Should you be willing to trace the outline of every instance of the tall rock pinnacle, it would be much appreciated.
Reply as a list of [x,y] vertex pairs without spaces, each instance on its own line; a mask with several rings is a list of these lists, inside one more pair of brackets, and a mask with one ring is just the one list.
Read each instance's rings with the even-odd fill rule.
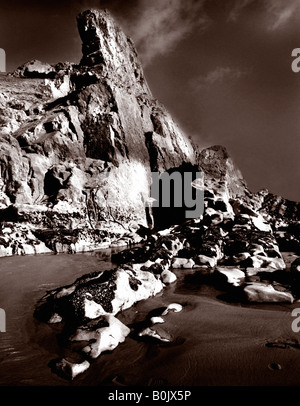
[[[19,235],[18,224],[28,227],[29,238],[44,241],[48,249],[56,251],[80,251],[109,245],[112,238],[133,232],[135,243],[139,228],[159,224],[161,216],[157,213],[152,216],[146,203],[151,200],[150,192],[153,172],[184,170],[188,167],[204,172],[210,183],[222,180],[221,195],[232,196],[237,191],[243,193],[244,187],[239,173],[221,148],[207,149],[200,154],[174,121],[163,105],[153,97],[147,83],[133,43],[121,30],[107,11],[99,10],[87,10],[77,16],[78,29],[82,42],[82,57],[80,64],[64,63],[50,64],[35,60],[28,62],[0,82],[0,220],[15,222],[11,229],[16,231],[3,246],[0,238],[0,256],[32,252],[32,243],[19,242],[14,235]],[[171,222],[179,220],[176,216],[167,211]],[[122,238],[119,245],[125,245],[132,240]],[[64,231],[57,234],[57,229]]]
[[128,88],[135,89],[140,93],[150,93],[150,90],[146,82],[141,64],[138,58],[135,47],[131,39],[127,37],[115,22],[107,10],[87,10],[77,16],[77,21],[79,33],[82,40],[82,51],[83,55],[80,63],[82,66],[97,67],[101,69],[104,75]]

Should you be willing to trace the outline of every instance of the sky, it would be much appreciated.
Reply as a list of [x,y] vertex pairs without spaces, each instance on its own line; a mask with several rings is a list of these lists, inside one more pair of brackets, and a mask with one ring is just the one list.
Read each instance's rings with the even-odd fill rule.
[[135,44],[144,67],[146,77],[154,96],[161,101],[184,132],[203,148],[218,144],[225,146],[253,192],[266,188],[271,192],[292,200],[300,201],[300,159],[300,72],[296,73],[291,69],[293,49],[300,48],[300,0],[59,0],[14,0],[6,1],[0,0],[0,47],[6,51],[7,71],[11,71],[32,58],[51,63],[66,61],[78,63],[81,57],[81,44],[76,25],[76,15],[83,10],[93,8],[108,9]]

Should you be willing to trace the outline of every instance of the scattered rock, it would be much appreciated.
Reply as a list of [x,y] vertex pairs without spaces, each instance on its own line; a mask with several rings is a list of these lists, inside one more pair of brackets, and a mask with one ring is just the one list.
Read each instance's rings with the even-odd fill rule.
[[150,319],[150,320],[152,324],[163,323],[166,321],[161,317],[159,316],[155,316]]
[[81,363],[74,363],[62,358],[62,359],[58,361],[55,365],[55,369],[58,374],[63,375],[63,376],[72,380],[78,376],[78,375],[83,373],[90,367],[90,363],[86,360],[85,360]]
[[147,327],[139,333],[139,336],[143,337],[144,336],[151,337],[163,342],[170,342],[172,341],[170,335],[165,331],[155,329],[152,327]]
[[245,296],[247,301],[252,302],[264,303],[273,302],[277,302],[279,303],[284,302],[293,303],[294,299],[293,295],[289,292],[284,292],[276,290],[271,284],[262,283],[258,282],[253,282],[247,284],[244,289]]
[[216,267],[215,270],[216,277],[220,279],[220,277],[227,283],[230,285],[235,286],[241,286],[242,284],[245,280],[245,274],[241,269],[237,268]]
[[195,263],[192,259],[178,258],[174,258],[174,260],[172,263],[172,268],[183,268],[190,269],[194,267]]
[[161,274],[161,278],[163,283],[168,284],[170,284],[176,281],[177,279],[177,277],[175,273],[168,270],[164,270]]
[[182,311],[183,308],[182,305],[181,305],[177,303],[171,303],[171,305],[170,303],[164,311],[163,310],[162,316],[166,315],[171,311],[175,312],[176,313]]
[[[292,302],[300,296],[299,260],[291,264],[290,279],[281,252],[289,247],[300,253],[299,227],[300,221],[300,205],[263,191],[252,193],[224,147],[217,145],[200,150],[183,134],[164,107],[153,97],[147,83],[133,43],[120,29],[106,11],[88,10],[77,16],[78,29],[82,42],[82,58],[79,65],[67,63],[51,65],[35,60],[20,67],[13,75],[0,79],[0,256],[34,254],[43,252],[74,253],[108,247],[127,247],[122,252],[112,255],[111,260],[118,265],[110,270],[84,275],[72,284],[47,292],[38,305],[34,316],[49,323],[63,323],[76,329],[70,340],[82,342],[85,356],[94,359],[104,351],[114,349],[129,333],[129,328],[116,319],[116,315],[134,304],[157,294],[168,284],[176,282],[176,273],[192,272],[198,266],[205,266],[211,279],[225,281],[229,291],[242,291],[247,302]],[[153,173],[202,173],[202,177],[191,182],[194,188],[203,192],[203,212],[194,219],[187,219],[184,207],[156,207],[150,194]],[[57,367],[72,378],[90,366],[87,362],[79,364],[62,359]],[[167,341],[172,340],[159,326],[150,325],[139,333]],[[171,303],[159,317],[182,310],[181,304]],[[163,318],[154,318],[156,324],[162,322]]]

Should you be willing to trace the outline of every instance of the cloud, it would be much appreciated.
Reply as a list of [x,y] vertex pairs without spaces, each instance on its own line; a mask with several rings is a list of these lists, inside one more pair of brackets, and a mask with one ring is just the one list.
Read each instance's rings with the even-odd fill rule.
[[217,83],[222,83],[225,81],[229,81],[236,80],[249,73],[249,70],[244,70],[232,67],[218,67],[204,75],[199,76],[191,81],[191,86],[196,90],[206,88]]
[[196,28],[203,29],[207,28],[210,21],[203,8],[205,0],[147,0],[139,0],[135,10],[135,16],[134,23],[127,27],[127,31],[134,41],[137,47],[144,64],[148,64],[157,56],[166,54],[173,50],[176,45]]
[[[133,39],[137,47],[139,54],[144,66],[153,62],[155,58],[169,53],[174,50],[179,43],[191,33],[196,30],[199,32],[204,31],[213,24],[213,16],[208,16],[206,10],[210,0],[131,0],[132,6],[125,17],[121,22],[125,32]],[[228,15],[228,21],[235,22],[240,18],[241,14],[250,9],[256,13],[258,19],[262,18],[262,26],[264,30],[276,30],[286,25],[296,12],[300,11],[300,0],[233,0],[233,5]],[[114,9],[115,12],[123,3],[117,0],[110,0],[119,6]],[[105,3],[105,0],[97,0],[103,3]]]
[[265,7],[268,14],[270,18],[270,21],[267,27],[271,30],[275,30],[285,25],[297,12],[299,17],[300,7],[299,0],[288,0],[290,1],[282,0],[265,0]]
[[265,18],[266,24],[264,25],[267,29],[272,31],[280,28],[286,25],[292,17],[294,17],[296,13],[300,16],[300,5],[299,0],[262,0],[259,2],[256,0],[235,0],[232,8],[229,13],[228,17],[228,21],[237,21],[243,11],[253,5],[257,5],[257,9]]
[[232,8],[229,13],[228,17],[228,21],[237,21],[238,18],[244,9],[254,2],[254,0],[236,0]]

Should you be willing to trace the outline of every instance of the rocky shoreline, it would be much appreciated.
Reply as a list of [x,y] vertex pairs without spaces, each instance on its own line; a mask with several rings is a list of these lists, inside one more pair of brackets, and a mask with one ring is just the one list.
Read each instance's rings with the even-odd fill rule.
[[206,189],[219,189],[216,207],[228,204],[229,199],[241,198],[257,211],[264,211],[275,224],[276,237],[282,246],[287,245],[298,249],[300,208],[299,203],[289,201],[266,191],[252,193],[225,148],[219,145],[201,149],[184,134],[161,103],[152,96],[133,42],[126,36],[106,11],[88,10],[77,16],[78,29],[82,40],[82,59],[79,64],[64,62],[51,65],[37,60],[29,61],[11,73],[0,77],[0,256],[55,252],[82,252],[110,246],[129,246],[143,241],[149,231],[166,228],[184,220],[183,211],[152,209],[149,204],[152,173],[199,172],[203,174]]
[[[150,337],[151,339],[169,342],[173,340],[162,327],[164,313],[159,314],[141,331],[135,331],[119,321],[118,316],[127,308],[160,292],[168,285],[176,282],[175,270],[182,272],[194,271],[202,275],[202,283],[215,286],[224,291],[229,302],[254,303],[293,303],[299,299],[299,258],[287,267],[271,227],[262,215],[237,200],[231,202],[224,200],[221,206],[218,191],[210,190],[205,193],[205,210],[203,218],[189,220],[178,226],[152,233],[143,244],[124,250],[112,255],[111,261],[117,264],[116,268],[97,273],[85,275],[71,285],[59,288],[49,292],[40,302],[35,314],[38,319],[50,323],[62,323],[64,341],[69,346],[77,342],[76,350],[80,355],[80,362],[72,361],[72,357],[57,360],[51,367],[60,375],[73,379],[79,374],[87,370],[93,360],[107,350],[111,351],[119,344],[125,341],[128,335]],[[181,304],[171,304],[171,309],[181,311]]]
[[[123,251],[112,255],[113,269],[85,274],[71,284],[47,292],[37,305],[35,314],[36,319],[59,327],[62,346],[68,355],[52,362],[51,367],[58,373],[70,379],[86,371],[92,362],[104,352],[113,350],[129,336],[169,342],[173,339],[162,326],[168,312],[181,311],[183,304],[172,302],[145,323],[143,330],[136,330],[121,322],[117,317],[126,309],[163,291],[165,287],[176,283],[176,272],[195,271],[201,275],[201,283],[221,287],[231,302],[256,303],[294,303],[300,296],[299,257],[288,267],[282,252],[291,251],[300,256],[300,203],[289,201],[266,190],[252,193],[225,148],[219,145],[201,149],[184,135],[161,103],[153,97],[146,80],[133,43],[122,31],[106,11],[88,10],[77,16],[78,29],[82,42],[82,58],[79,64],[65,62],[52,65],[36,60],[28,62],[9,75],[0,77],[0,256],[76,253],[111,247],[125,247]],[[185,207],[151,207],[151,185],[153,173],[175,173],[202,173],[201,184],[192,185],[203,190],[204,210],[202,215],[188,220],[184,217]]]

